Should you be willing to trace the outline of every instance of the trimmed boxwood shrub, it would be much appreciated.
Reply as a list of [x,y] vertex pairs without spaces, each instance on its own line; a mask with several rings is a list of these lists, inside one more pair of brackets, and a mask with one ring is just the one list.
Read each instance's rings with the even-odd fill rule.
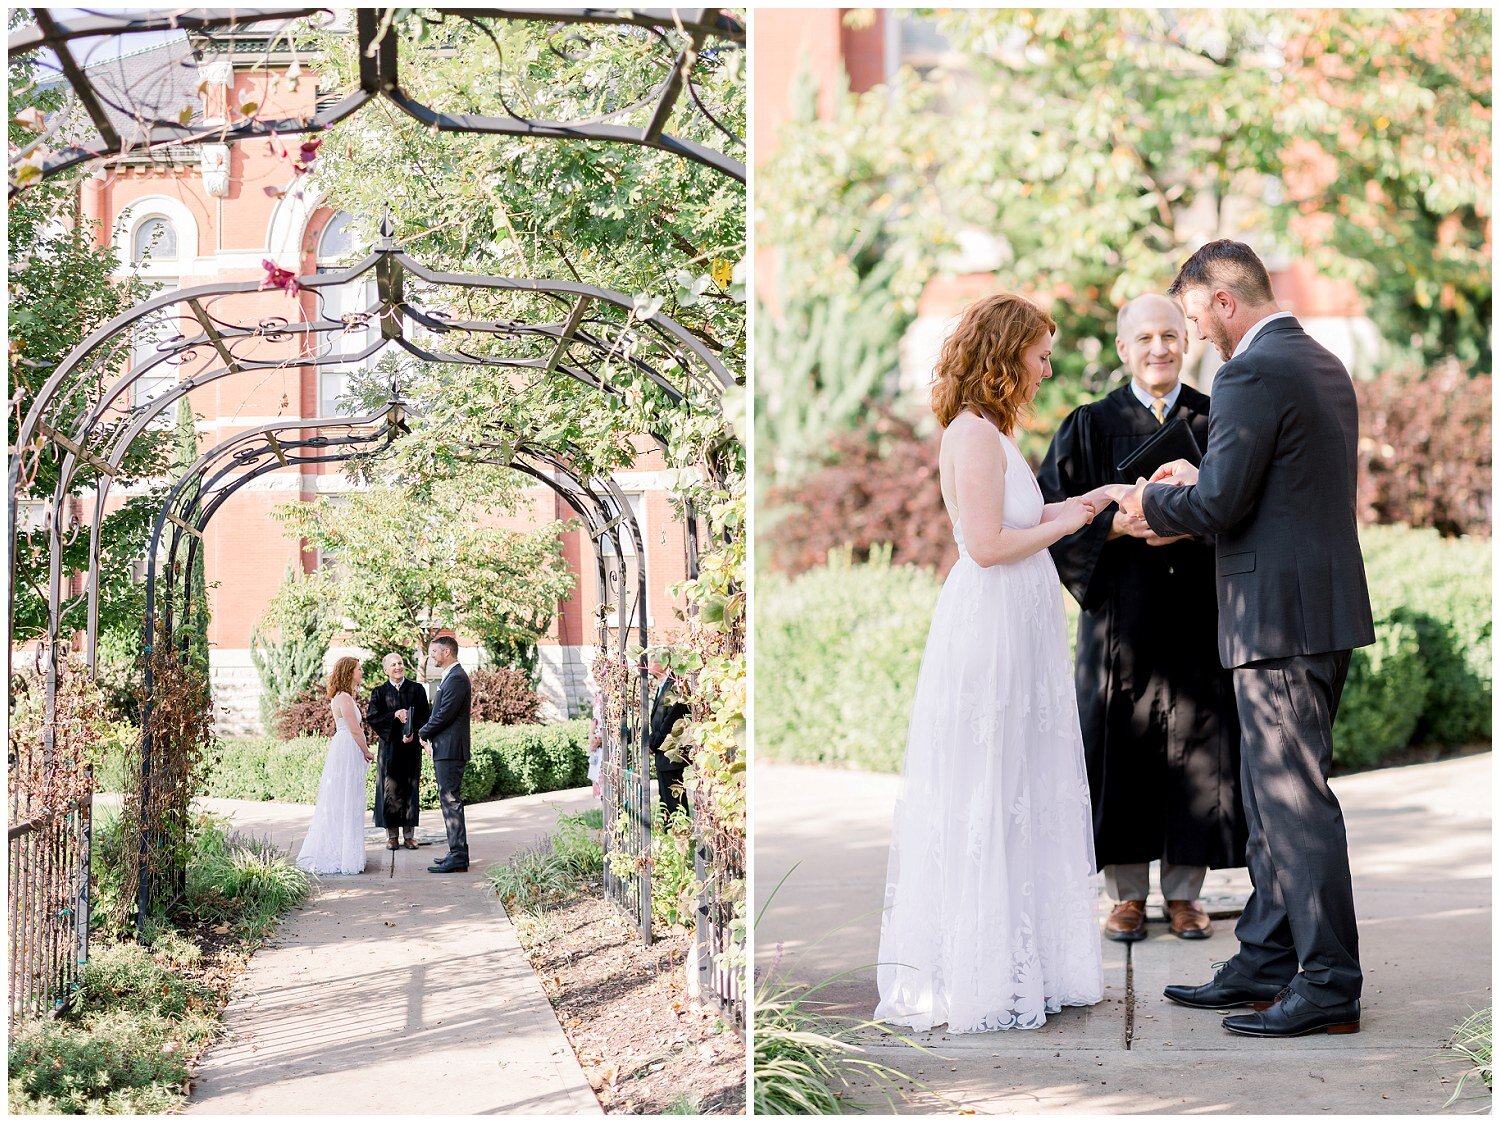
[[1410,743],[1427,700],[1428,676],[1422,661],[1417,631],[1410,622],[1398,617],[1376,620],[1376,643],[1354,651],[1333,731],[1334,761],[1348,767],[1369,767]]
[[1492,727],[1492,620],[1490,539],[1442,538],[1435,530],[1378,526],[1361,534],[1375,616],[1406,619],[1415,629],[1430,682],[1425,707],[1415,735],[1418,741],[1452,745],[1489,741]]
[[[506,796],[565,789],[587,784],[587,723],[586,719],[547,725],[502,726],[483,723],[472,726],[472,750],[461,793],[464,802],[475,802],[496,795]],[[327,751],[327,738],[303,736],[287,742],[268,737],[238,737],[221,739],[219,761],[207,777],[206,797],[314,803]],[[422,808],[435,809],[439,803],[430,754],[424,753],[420,797]],[[367,807],[373,807],[375,768],[368,772]]]
[[888,772],[899,770],[904,751],[910,705],[940,583],[932,569],[890,565],[888,551],[877,550],[871,562],[853,565],[846,554],[793,578],[763,573],[757,585],[755,707],[759,758],[829,764]]

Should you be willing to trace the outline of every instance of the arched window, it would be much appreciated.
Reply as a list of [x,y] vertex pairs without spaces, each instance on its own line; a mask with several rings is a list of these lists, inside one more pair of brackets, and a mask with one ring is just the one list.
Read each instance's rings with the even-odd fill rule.
[[348,257],[356,249],[351,228],[353,217],[348,212],[340,211],[335,214],[325,227],[321,236],[317,254],[318,263],[333,265]]
[[131,260],[136,263],[151,260],[175,260],[178,255],[176,230],[170,221],[162,217],[151,217],[143,221],[136,227],[133,237],[131,251]]

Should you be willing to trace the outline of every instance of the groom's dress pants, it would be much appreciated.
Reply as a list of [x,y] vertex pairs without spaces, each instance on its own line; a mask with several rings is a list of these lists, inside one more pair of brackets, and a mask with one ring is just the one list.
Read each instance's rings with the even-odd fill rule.
[[1348,669],[1349,651],[1266,660],[1237,668],[1233,674],[1242,727],[1241,760],[1243,797],[1248,827],[1247,859],[1254,889],[1235,930],[1241,947],[1229,964],[1239,975],[1258,981],[1284,983],[1314,1005],[1328,1006],[1359,999],[1362,982],[1346,835],[1341,809],[1327,782],[1332,759],[1331,729]]
[[434,774],[439,793],[440,806],[444,819],[450,856],[456,860],[468,862],[468,852],[464,809],[460,796],[462,781],[466,763],[462,760],[434,760]]

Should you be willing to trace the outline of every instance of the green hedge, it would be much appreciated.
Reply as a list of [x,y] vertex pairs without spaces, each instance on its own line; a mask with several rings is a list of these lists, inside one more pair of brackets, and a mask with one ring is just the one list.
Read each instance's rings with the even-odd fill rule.
[[757,758],[823,763],[882,771],[899,771],[904,750],[910,703],[940,583],[931,569],[890,565],[885,551],[866,563],[852,565],[842,557],[790,579],[778,574],[761,574],[757,582],[755,630],[755,709]]
[[1367,529],[1362,538],[1376,621],[1406,621],[1415,632],[1428,682],[1415,734],[1418,740],[1441,744],[1460,744],[1488,741],[1492,733],[1492,667],[1491,542],[1487,539],[1443,539],[1433,530],[1384,527]]
[[[940,582],[930,570],[896,566],[880,558],[859,566],[839,559],[790,579],[776,574],[761,574],[757,585],[755,702],[758,758],[896,771],[902,760],[911,698]],[[1435,531],[1373,526],[1361,532],[1376,622],[1376,644],[1354,652],[1335,730],[1335,759],[1343,765],[1366,768],[1415,741],[1451,745],[1488,741],[1491,733],[1491,566],[1488,540],[1441,538]]]
[[[471,757],[461,793],[466,803],[496,797],[566,789],[587,784],[587,723],[586,719],[546,725],[513,725],[479,724],[473,725]],[[305,736],[285,743],[273,737],[235,737],[222,739],[219,760],[207,779],[207,797],[314,803],[327,749],[326,738]],[[437,808],[438,802],[431,757],[424,752],[420,796],[422,808]],[[369,770],[366,806],[373,806],[375,768]]]

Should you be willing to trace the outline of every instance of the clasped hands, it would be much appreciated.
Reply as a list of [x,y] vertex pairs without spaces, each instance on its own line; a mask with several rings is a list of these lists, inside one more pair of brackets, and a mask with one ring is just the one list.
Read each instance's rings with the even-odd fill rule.
[[1165,537],[1156,533],[1145,519],[1143,506],[1144,492],[1148,483],[1162,483],[1168,486],[1180,486],[1196,484],[1198,477],[1198,468],[1186,460],[1176,460],[1163,465],[1155,471],[1148,481],[1144,476],[1134,484],[1107,485],[1099,489],[1120,507],[1114,517],[1110,537],[1132,537],[1144,540],[1150,546],[1163,546],[1192,536],[1182,535]]

